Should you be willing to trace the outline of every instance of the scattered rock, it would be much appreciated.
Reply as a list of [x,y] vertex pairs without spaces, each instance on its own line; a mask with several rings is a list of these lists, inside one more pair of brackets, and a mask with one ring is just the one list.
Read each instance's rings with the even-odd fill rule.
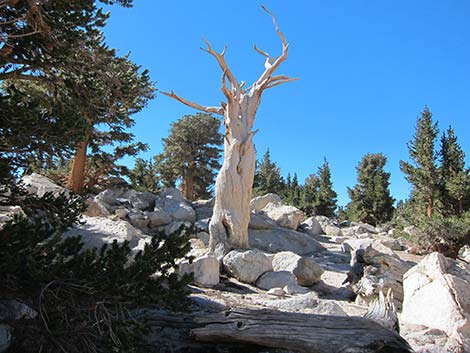
[[261,196],[256,197],[251,200],[250,203],[250,207],[251,211],[258,212],[262,210],[270,203],[280,203],[282,202],[281,197],[273,193],[268,193],[268,194]]
[[293,206],[284,205],[280,203],[269,203],[262,209],[262,213],[266,214],[270,218],[275,221],[276,221],[279,226],[295,230],[297,229],[300,223],[305,217],[302,211]]
[[343,309],[339,305],[332,301],[319,299],[314,292],[296,296],[292,298],[272,300],[266,300],[261,303],[268,307],[277,308],[284,311],[310,313],[322,315],[347,316]]
[[188,273],[194,273],[194,283],[201,286],[206,287],[210,287],[219,284],[219,269],[220,267],[219,262],[216,257],[213,253],[209,253],[199,257],[195,259],[190,264],[188,260],[184,260],[178,264],[178,274],[181,276]]
[[170,224],[172,221],[172,217],[165,211],[164,210],[155,208],[154,211],[148,212],[145,213],[149,221],[149,224],[148,224],[151,229],[154,229],[161,226]]
[[372,234],[376,234],[379,233],[379,232],[376,227],[373,226],[366,223],[358,223],[352,222],[351,225],[354,229],[354,233],[358,235],[359,234],[368,233]]
[[246,283],[255,283],[258,278],[264,273],[272,270],[273,268],[270,260],[262,252],[258,251],[249,250],[247,251],[232,251],[223,257],[223,263],[228,273],[240,281]]
[[259,230],[249,229],[249,239],[250,247],[271,253],[275,253],[283,251],[290,251],[300,255],[304,255],[316,253],[323,251],[324,249],[319,242],[306,234],[285,228],[278,227],[268,230]]
[[250,215],[250,219],[249,228],[254,229],[258,229],[258,230],[262,229],[266,230],[267,229],[271,229],[277,227],[278,225],[277,223],[268,217],[264,215],[255,213],[251,213]]
[[337,244],[342,244],[347,240],[350,238],[343,236],[334,236],[330,238],[331,241]]
[[390,249],[395,251],[399,251],[403,250],[403,247],[401,243],[396,239],[390,237],[384,236],[379,237],[381,238],[377,238],[377,241],[384,246],[390,248]]
[[132,208],[137,209],[143,211],[151,209],[157,196],[155,194],[148,192],[135,192],[134,190],[130,190],[129,192],[122,196],[120,197],[124,197],[123,196],[128,199],[132,207]]
[[163,210],[171,216],[173,220],[178,221],[189,222],[194,223],[196,220],[196,214],[190,203],[186,201],[179,190],[174,188],[169,188],[160,194],[155,201],[155,211]]
[[271,288],[267,293],[267,294],[279,297],[284,297],[287,293],[281,288]]
[[53,192],[53,195],[57,196],[64,193],[68,196],[70,191],[56,184],[50,179],[46,177],[36,173],[31,173],[33,174],[27,175],[22,177],[21,180],[29,194],[35,195],[41,198],[45,194],[49,192]]
[[91,217],[106,217],[111,215],[107,208],[91,199],[85,199],[85,204],[87,208],[82,214]]
[[192,223],[188,222],[179,221],[175,221],[170,224],[167,225],[159,228],[159,230],[162,230],[165,235],[168,236],[169,236],[176,232],[181,228],[185,229],[189,229],[192,227]]
[[425,326],[402,323],[400,326],[400,332],[414,350],[415,353],[449,353],[462,352],[461,345],[454,339],[449,338],[444,331],[425,327]]
[[353,239],[348,239],[343,242],[341,247],[343,252],[347,253],[351,253],[351,267],[356,263],[356,255],[359,250],[365,250],[368,248],[374,249],[379,252],[392,256],[397,257],[397,256],[390,248],[385,246],[378,241],[370,238],[359,239],[351,238]]
[[445,257],[438,253],[432,253],[423,258],[418,264],[404,274],[404,294],[403,310],[401,318],[404,322],[440,330],[444,332],[459,343],[465,352],[470,351],[470,267],[457,261]]
[[[389,289],[392,291],[397,309],[401,309],[401,304],[403,300],[403,275],[411,266],[406,262],[402,260],[392,251],[380,244],[356,239],[354,242],[347,241],[348,245],[354,244],[354,248],[351,251],[351,268],[346,281],[350,283],[353,291],[357,294],[356,303],[360,305],[368,305],[373,300],[377,299],[380,291],[387,293]],[[391,252],[391,254],[382,253],[376,249],[385,249]]]
[[210,246],[209,245],[210,235],[206,232],[197,232],[195,235],[196,238],[202,240],[206,247]]
[[114,212],[116,216],[120,219],[124,220],[127,219],[127,215],[129,214],[129,210],[125,209],[127,208],[119,207],[121,208],[116,208]]
[[295,276],[299,285],[308,287],[311,286],[319,281],[321,276],[324,271],[322,267],[315,262],[312,258],[303,257],[291,252],[279,252],[274,255],[272,262],[273,271],[291,271]]
[[127,215],[127,217],[132,225],[140,229],[144,229],[148,226],[150,221],[147,215],[145,215],[142,211],[138,210],[131,210]]
[[211,198],[210,200],[203,200],[193,201],[192,206],[195,211],[197,220],[205,219],[209,219],[212,217],[215,200],[215,198]]
[[302,222],[299,226],[299,231],[301,231],[313,236],[324,234],[322,227],[315,217],[310,217]]
[[321,226],[323,231],[325,230],[324,228],[328,225],[340,226],[336,220],[328,218],[328,217],[320,215],[314,217],[316,220]]
[[117,201],[117,198],[120,193],[119,191],[115,191],[108,189],[106,189],[95,196],[94,201],[101,206],[105,208],[110,212],[113,213],[119,204]]
[[100,249],[105,244],[111,244],[115,239],[119,244],[127,240],[131,249],[137,246],[141,239],[149,240],[150,236],[145,235],[139,230],[132,226],[129,222],[121,220],[112,220],[108,218],[98,217],[92,217],[82,216],[82,223],[76,225],[70,230],[64,233],[64,238],[81,235],[85,250],[86,249],[95,248]]
[[340,237],[343,235],[341,230],[338,226],[334,225],[327,225],[323,228],[325,234],[332,237]]
[[275,288],[282,288],[289,294],[301,294],[309,292],[307,289],[298,285],[295,277],[292,272],[286,271],[273,271],[271,272],[267,272],[260,276],[256,282],[256,287],[265,290],[269,290]]

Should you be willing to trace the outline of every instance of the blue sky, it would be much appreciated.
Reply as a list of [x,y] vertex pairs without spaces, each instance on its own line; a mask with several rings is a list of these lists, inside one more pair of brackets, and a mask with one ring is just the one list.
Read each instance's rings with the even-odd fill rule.
[[[415,121],[425,105],[429,106],[442,131],[452,125],[465,152],[470,153],[470,2],[459,0],[404,0],[386,1],[338,0],[334,1],[306,0],[265,0],[264,4],[273,12],[290,45],[289,59],[277,71],[302,79],[266,91],[256,118],[255,128],[260,130],[254,139],[259,159],[268,147],[273,158],[284,174],[297,172],[301,182],[321,164],[325,156],[331,165],[333,183],[341,206],[348,202],[346,187],[356,183],[356,167],[363,154],[381,152],[388,156],[387,170],[391,173],[391,192],[396,199],[405,199],[409,193],[409,186],[399,169],[399,160],[408,158],[406,144],[414,133]],[[272,55],[280,54],[281,46],[268,15],[261,10],[260,2],[251,0],[165,1],[135,0],[134,9],[110,7],[111,17],[105,30],[108,44],[123,54],[131,51],[131,59],[149,70],[158,90],[171,90],[188,99],[206,105],[218,105],[223,98],[220,88],[221,73],[213,57],[200,50],[203,37],[208,39],[214,48],[220,50],[227,44],[226,60],[239,81],[254,82],[264,68],[264,59],[252,49],[254,43]],[[157,93],[157,97],[136,118],[136,125],[133,129],[137,139],[150,144],[150,150],[140,157],[147,158],[162,151],[161,138],[167,136],[172,121],[195,111]]]

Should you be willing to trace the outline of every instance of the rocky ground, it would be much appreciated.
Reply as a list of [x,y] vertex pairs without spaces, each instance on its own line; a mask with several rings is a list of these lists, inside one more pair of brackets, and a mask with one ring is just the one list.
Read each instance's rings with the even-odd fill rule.
[[[139,251],[157,230],[170,234],[182,224],[194,225],[197,231],[193,235],[191,252],[196,257],[192,264],[181,260],[179,273],[194,272],[195,278],[191,296],[197,309],[216,312],[231,308],[267,308],[290,312],[343,316],[364,316],[371,302],[378,298],[380,292],[392,292],[400,324],[400,333],[418,353],[470,352],[470,267],[464,262],[451,260],[435,252],[425,257],[408,254],[406,244],[394,238],[392,229],[377,228],[367,224],[341,223],[321,216],[306,218],[300,210],[283,204],[277,195],[269,194],[252,200],[249,236],[251,251],[233,251],[218,259],[207,247],[209,238],[208,227],[213,205],[212,200],[189,203],[177,189],[168,189],[158,195],[130,190],[106,190],[87,200],[89,207],[79,224],[64,236],[82,235],[86,247],[100,247],[103,243],[129,241],[134,251]],[[34,175],[25,179],[31,193],[41,194],[48,191],[60,192],[61,188],[42,176]],[[4,222],[19,210],[13,206],[0,210],[0,222]],[[2,325],[0,305],[0,336],[8,337],[8,329]]]

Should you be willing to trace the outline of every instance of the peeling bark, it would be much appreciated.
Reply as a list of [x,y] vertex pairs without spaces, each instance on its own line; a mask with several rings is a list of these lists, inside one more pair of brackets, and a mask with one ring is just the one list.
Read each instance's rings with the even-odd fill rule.
[[211,107],[203,106],[180,97],[172,91],[161,93],[195,109],[224,116],[224,123],[226,130],[224,146],[224,162],[216,180],[216,185],[214,213],[209,225],[210,237],[210,246],[219,256],[234,248],[239,249],[248,249],[248,227],[250,215],[249,203],[251,198],[256,159],[253,141],[253,137],[256,132],[252,130],[256,113],[264,90],[297,79],[282,75],[272,76],[280,64],[287,59],[288,51],[288,45],[283,34],[278,28],[275,18],[263,5],[262,9],[271,16],[276,31],[282,42],[282,52],[280,56],[274,57],[254,46],[255,50],[266,58],[264,71],[251,87],[245,89],[245,82],[238,82],[228,67],[224,57],[226,48],[220,53],[215,52],[208,41],[205,41],[207,47],[201,49],[214,56],[223,72],[221,89],[228,102],[222,102],[221,107]]

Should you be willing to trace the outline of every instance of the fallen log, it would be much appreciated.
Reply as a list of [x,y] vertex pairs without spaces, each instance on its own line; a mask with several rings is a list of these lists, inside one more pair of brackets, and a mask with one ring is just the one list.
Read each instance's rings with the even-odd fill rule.
[[244,343],[291,350],[303,353],[409,353],[413,351],[405,340],[396,333],[383,327],[374,321],[365,318],[332,316],[284,312],[266,309],[258,310],[237,308],[223,312],[195,318],[196,323],[203,326],[191,330],[191,334],[197,341],[208,342],[218,342],[223,341]]

